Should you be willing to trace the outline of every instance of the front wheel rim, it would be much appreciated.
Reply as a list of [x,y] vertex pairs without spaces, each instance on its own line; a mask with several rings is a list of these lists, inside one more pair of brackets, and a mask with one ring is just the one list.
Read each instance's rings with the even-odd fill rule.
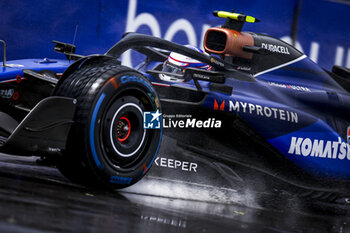
[[[118,150],[118,145],[121,146],[126,146],[127,140],[131,137],[133,133],[137,133],[136,128],[133,123],[132,117],[133,118],[135,118],[135,112],[131,112],[130,110],[125,114],[117,119],[118,114],[128,107],[131,108],[137,109],[141,116],[143,116],[143,112],[141,108],[134,103],[127,103],[123,105],[115,112],[115,113],[110,124],[110,141],[114,151],[120,156],[124,158],[128,158],[133,156],[139,151],[142,146],[145,139],[146,134],[146,130],[144,129],[143,128],[142,138],[137,148],[130,153],[123,153],[119,148]],[[125,115],[128,116],[124,118],[126,118],[130,125],[129,126],[129,132],[124,138],[120,139],[114,129],[114,125],[122,121],[120,121]],[[116,144],[116,141],[118,141],[121,144]],[[117,137],[117,140],[115,140],[115,137]]]

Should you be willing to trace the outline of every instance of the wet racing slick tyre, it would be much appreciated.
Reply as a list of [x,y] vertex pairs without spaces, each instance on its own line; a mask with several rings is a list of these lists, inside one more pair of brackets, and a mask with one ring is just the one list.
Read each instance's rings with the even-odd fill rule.
[[93,63],[75,71],[59,84],[55,91],[55,95],[71,97],[77,99],[77,107],[72,127],[67,140],[66,149],[58,163],[57,167],[65,176],[74,182],[93,188],[112,189],[123,188],[134,184],[146,174],[154,160],[161,142],[161,129],[143,129],[143,112],[147,111],[152,112],[160,111],[160,105],[158,97],[151,84],[143,75],[130,68],[119,65],[114,61],[105,59],[102,61]]

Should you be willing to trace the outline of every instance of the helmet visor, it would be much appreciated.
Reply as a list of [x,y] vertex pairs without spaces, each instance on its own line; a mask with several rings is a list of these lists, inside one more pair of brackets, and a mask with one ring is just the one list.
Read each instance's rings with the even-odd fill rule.
[[171,62],[166,61],[163,66],[163,67],[162,71],[175,74],[183,74],[183,68],[179,66],[169,63]]

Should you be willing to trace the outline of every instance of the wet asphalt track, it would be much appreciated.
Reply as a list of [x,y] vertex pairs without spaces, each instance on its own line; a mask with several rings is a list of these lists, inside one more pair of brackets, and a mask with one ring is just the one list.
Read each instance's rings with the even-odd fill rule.
[[0,154],[0,232],[221,232],[331,232],[350,232],[350,213],[347,208],[313,204],[303,204],[301,208],[297,200],[288,200],[274,196],[262,195],[263,199],[258,206],[247,207],[237,204],[224,204],[217,202],[205,202],[144,195],[130,191],[106,192],[91,190],[75,185],[66,180],[55,168],[39,166],[35,163],[36,158],[18,157]]

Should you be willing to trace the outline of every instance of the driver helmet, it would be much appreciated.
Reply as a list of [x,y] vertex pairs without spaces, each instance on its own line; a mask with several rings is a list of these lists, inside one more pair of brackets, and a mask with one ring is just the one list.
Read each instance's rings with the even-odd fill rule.
[[[184,73],[185,68],[189,67],[207,70],[211,70],[212,67],[204,63],[194,59],[181,54],[175,52],[171,52],[167,59],[163,64],[162,72],[163,71],[164,72],[183,75]],[[162,80],[166,81],[179,82],[183,82],[184,78],[176,75],[160,74],[159,76]],[[207,54],[204,52],[200,49],[190,45],[186,45],[187,48],[190,48],[204,54]]]

